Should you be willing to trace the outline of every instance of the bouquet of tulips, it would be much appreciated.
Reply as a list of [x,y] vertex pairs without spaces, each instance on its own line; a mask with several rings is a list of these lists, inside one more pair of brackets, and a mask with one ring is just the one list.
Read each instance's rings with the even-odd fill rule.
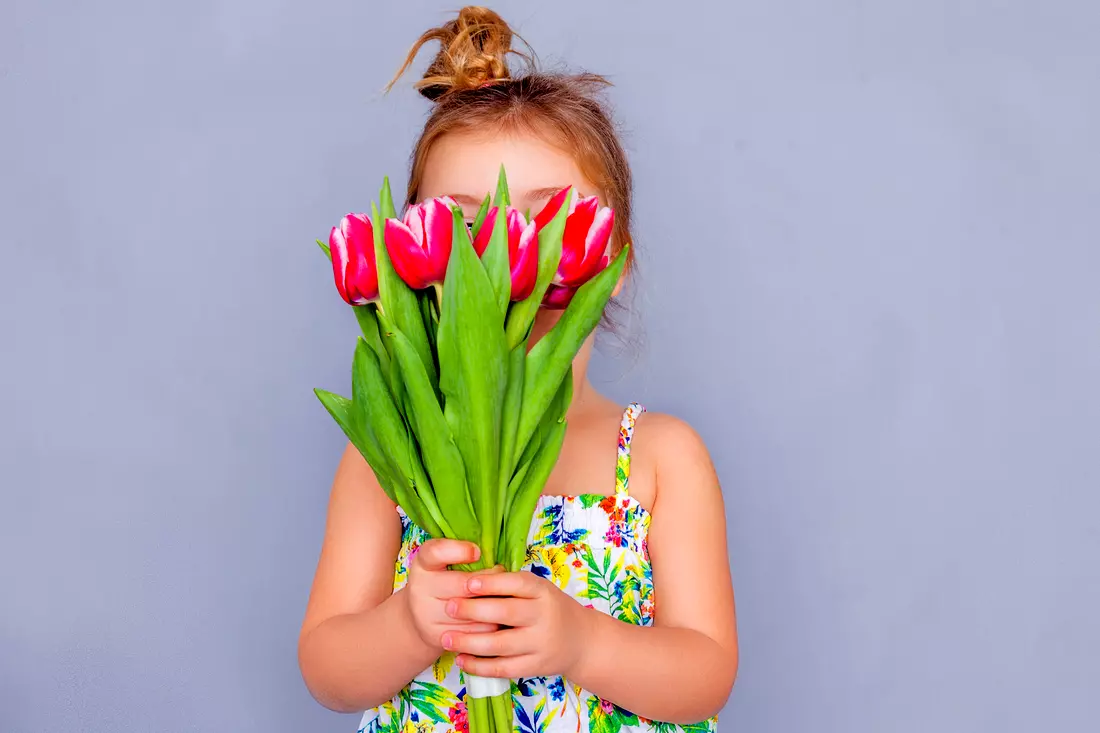
[[[317,242],[331,258],[337,290],[354,311],[362,332],[353,359],[351,399],[316,389],[319,399],[372,469],[384,491],[410,519],[434,537],[472,541],[481,547],[480,561],[457,569],[478,570],[502,564],[510,571],[520,570],[526,559],[528,533],[534,509],[563,445],[566,412],[572,397],[572,360],[597,324],[626,264],[626,247],[612,261],[609,242],[614,213],[593,198],[576,200],[567,187],[532,218],[511,207],[505,173],[502,167],[495,196],[487,196],[471,227],[453,199],[440,198],[413,205],[398,220],[387,179],[371,215],[350,214],[332,229],[328,244]],[[503,733],[512,731],[510,681],[466,676],[467,704],[471,733]],[[539,307],[564,309],[559,320],[536,344],[528,343]]]

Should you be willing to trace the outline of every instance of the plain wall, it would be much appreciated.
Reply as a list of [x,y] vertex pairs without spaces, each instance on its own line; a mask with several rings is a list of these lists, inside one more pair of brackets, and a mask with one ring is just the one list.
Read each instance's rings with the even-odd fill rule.
[[[1100,589],[1100,7],[1094,2],[801,1],[759,3],[509,2],[496,5],[551,66],[558,61],[608,74],[637,179],[638,280],[636,356],[608,349],[593,370],[609,394],[688,418],[709,443],[725,487],[742,648],[740,679],[720,727],[733,732],[1071,731],[1097,726]],[[313,386],[346,392],[355,326],[314,243],[345,211],[366,209],[385,173],[403,187],[408,151],[428,106],[405,83],[386,98],[379,93],[414,38],[454,6],[436,2],[3,2],[0,23],[0,732],[355,731],[359,718],[326,712],[307,694],[296,664],[296,637],[318,552],[331,477],[344,440],[311,392]]]

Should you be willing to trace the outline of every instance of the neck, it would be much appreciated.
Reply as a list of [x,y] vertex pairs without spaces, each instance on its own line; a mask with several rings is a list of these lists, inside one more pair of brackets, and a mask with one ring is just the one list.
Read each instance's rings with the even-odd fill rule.
[[588,377],[588,369],[592,354],[594,343],[594,336],[590,336],[579,351],[573,362],[573,398],[567,413],[567,420],[584,413],[594,400],[598,400],[600,396],[591,383]]

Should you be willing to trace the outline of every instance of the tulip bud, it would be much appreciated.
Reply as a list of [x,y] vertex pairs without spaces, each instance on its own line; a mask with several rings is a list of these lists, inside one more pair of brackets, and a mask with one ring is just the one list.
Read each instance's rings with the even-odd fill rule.
[[458,205],[448,197],[441,197],[408,207],[403,220],[387,219],[385,223],[385,244],[394,268],[403,281],[411,288],[419,290],[443,282],[452,247],[453,235],[453,221],[451,207]]
[[[534,289],[538,266],[538,224],[534,221],[528,222],[526,218],[518,209],[508,206],[506,210],[509,261],[511,278],[511,291],[510,300],[514,302],[527,298]],[[474,239],[473,245],[479,257],[483,255],[490,241],[500,207],[492,207],[487,212]]]
[[[613,209],[599,206],[598,197],[587,197],[579,200],[567,218],[562,243],[562,253],[559,265],[543,303],[544,307],[555,309],[563,308],[568,304],[577,288],[590,280],[607,266],[610,260],[610,241],[614,220]],[[535,220],[543,218],[541,213]]]
[[372,226],[369,218],[364,214],[350,214],[342,218],[340,225],[331,229],[329,244],[336,286],[342,298],[351,305],[360,306],[378,300],[379,290]]

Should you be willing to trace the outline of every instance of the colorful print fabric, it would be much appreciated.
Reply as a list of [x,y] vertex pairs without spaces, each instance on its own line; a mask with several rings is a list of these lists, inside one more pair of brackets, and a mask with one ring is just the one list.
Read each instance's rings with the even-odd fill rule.
[[[650,514],[628,494],[631,440],[636,419],[645,409],[634,403],[626,409],[619,434],[615,495],[541,496],[536,508],[529,536],[526,569],[548,579],[579,602],[628,623],[645,626],[653,624],[655,598],[647,542]],[[717,718],[686,727],[647,720],[598,697],[560,677],[520,678],[512,682],[515,733],[549,733],[590,731],[597,733],[710,733],[716,729]],[[358,733],[468,733],[463,673],[455,666],[453,654],[446,654],[389,702],[365,712]],[[396,562],[394,589],[400,589],[407,582],[409,562],[421,544],[431,537],[399,510],[403,527],[401,548]]]

